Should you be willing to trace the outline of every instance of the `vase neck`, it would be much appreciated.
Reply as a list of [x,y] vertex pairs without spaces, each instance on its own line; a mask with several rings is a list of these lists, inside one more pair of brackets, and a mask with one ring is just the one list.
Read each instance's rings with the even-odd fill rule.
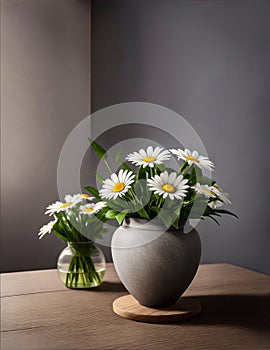
[[155,218],[151,220],[140,219],[134,218],[126,218],[124,222],[123,227],[127,228],[146,229],[149,231],[155,231],[166,230],[166,228],[165,226],[159,219]]
[[77,241],[70,242],[72,241],[68,242],[67,241],[67,245],[69,248],[72,247],[77,246],[75,247],[86,246],[91,246],[95,244],[93,241],[82,241],[76,242]]
[[[151,231],[161,231],[159,230],[166,231],[175,231],[176,229],[172,227],[170,228],[166,228],[162,221],[157,218],[152,219],[150,220],[135,218],[126,218],[122,226],[125,228],[148,229],[146,230]],[[184,222],[179,222],[178,229],[178,230],[182,231],[186,223],[186,221],[182,221]]]

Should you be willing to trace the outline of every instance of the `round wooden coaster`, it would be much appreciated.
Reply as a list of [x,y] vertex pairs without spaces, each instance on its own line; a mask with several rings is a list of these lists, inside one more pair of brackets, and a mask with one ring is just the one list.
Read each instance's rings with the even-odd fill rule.
[[168,323],[179,322],[193,317],[201,312],[201,306],[200,302],[192,298],[186,297],[180,298],[178,302],[174,305],[169,307],[163,308],[151,308],[141,305],[132,295],[127,295],[116,299],[113,303],[113,311],[122,317],[133,320],[138,321],[150,323]]

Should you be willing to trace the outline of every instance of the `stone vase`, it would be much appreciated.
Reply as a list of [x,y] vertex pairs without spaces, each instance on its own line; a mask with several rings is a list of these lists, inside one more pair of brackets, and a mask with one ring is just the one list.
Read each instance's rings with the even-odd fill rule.
[[125,223],[116,230],[112,239],[112,255],[115,268],[120,279],[129,292],[140,304],[150,307],[165,307],[173,305],[185,291],[193,280],[199,265],[201,253],[201,243],[200,238],[196,230],[192,229],[189,233],[184,233],[182,227],[178,230],[167,230],[158,222],[156,222],[139,219],[127,219]]

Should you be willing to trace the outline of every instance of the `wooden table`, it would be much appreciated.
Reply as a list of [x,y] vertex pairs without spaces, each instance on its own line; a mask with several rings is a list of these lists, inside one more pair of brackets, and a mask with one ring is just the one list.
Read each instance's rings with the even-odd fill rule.
[[59,282],[56,270],[45,270],[2,274],[1,293],[2,322],[1,327],[1,350],[22,350],[57,349],[61,350],[76,349],[80,350],[87,349],[203,349],[209,350],[236,349],[246,350],[263,349],[270,350],[270,305],[269,301],[270,277],[228,264],[201,265],[193,283],[185,294],[187,296],[196,296],[201,301],[203,310],[201,314],[191,320],[176,324],[149,324],[128,320],[114,314],[112,310],[112,302],[116,298],[127,293],[117,277],[112,264],[108,264],[104,283],[100,287],[88,291],[67,289]]

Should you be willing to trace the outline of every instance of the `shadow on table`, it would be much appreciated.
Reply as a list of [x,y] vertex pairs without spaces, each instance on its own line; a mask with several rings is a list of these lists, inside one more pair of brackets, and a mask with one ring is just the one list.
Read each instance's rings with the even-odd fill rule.
[[[270,295],[254,296],[256,295],[209,295],[207,296],[197,296],[192,298],[201,302],[202,312],[198,315],[186,322],[187,324],[198,325],[229,325],[246,327],[258,331],[269,331],[270,327]],[[185,296],[185,299],[192,299],[190,298]]]
[[110,282],[104,281],[100,286],[93,288],[94,291],[109,292],[125,292],[126,290],[122,283],[118,282]]

